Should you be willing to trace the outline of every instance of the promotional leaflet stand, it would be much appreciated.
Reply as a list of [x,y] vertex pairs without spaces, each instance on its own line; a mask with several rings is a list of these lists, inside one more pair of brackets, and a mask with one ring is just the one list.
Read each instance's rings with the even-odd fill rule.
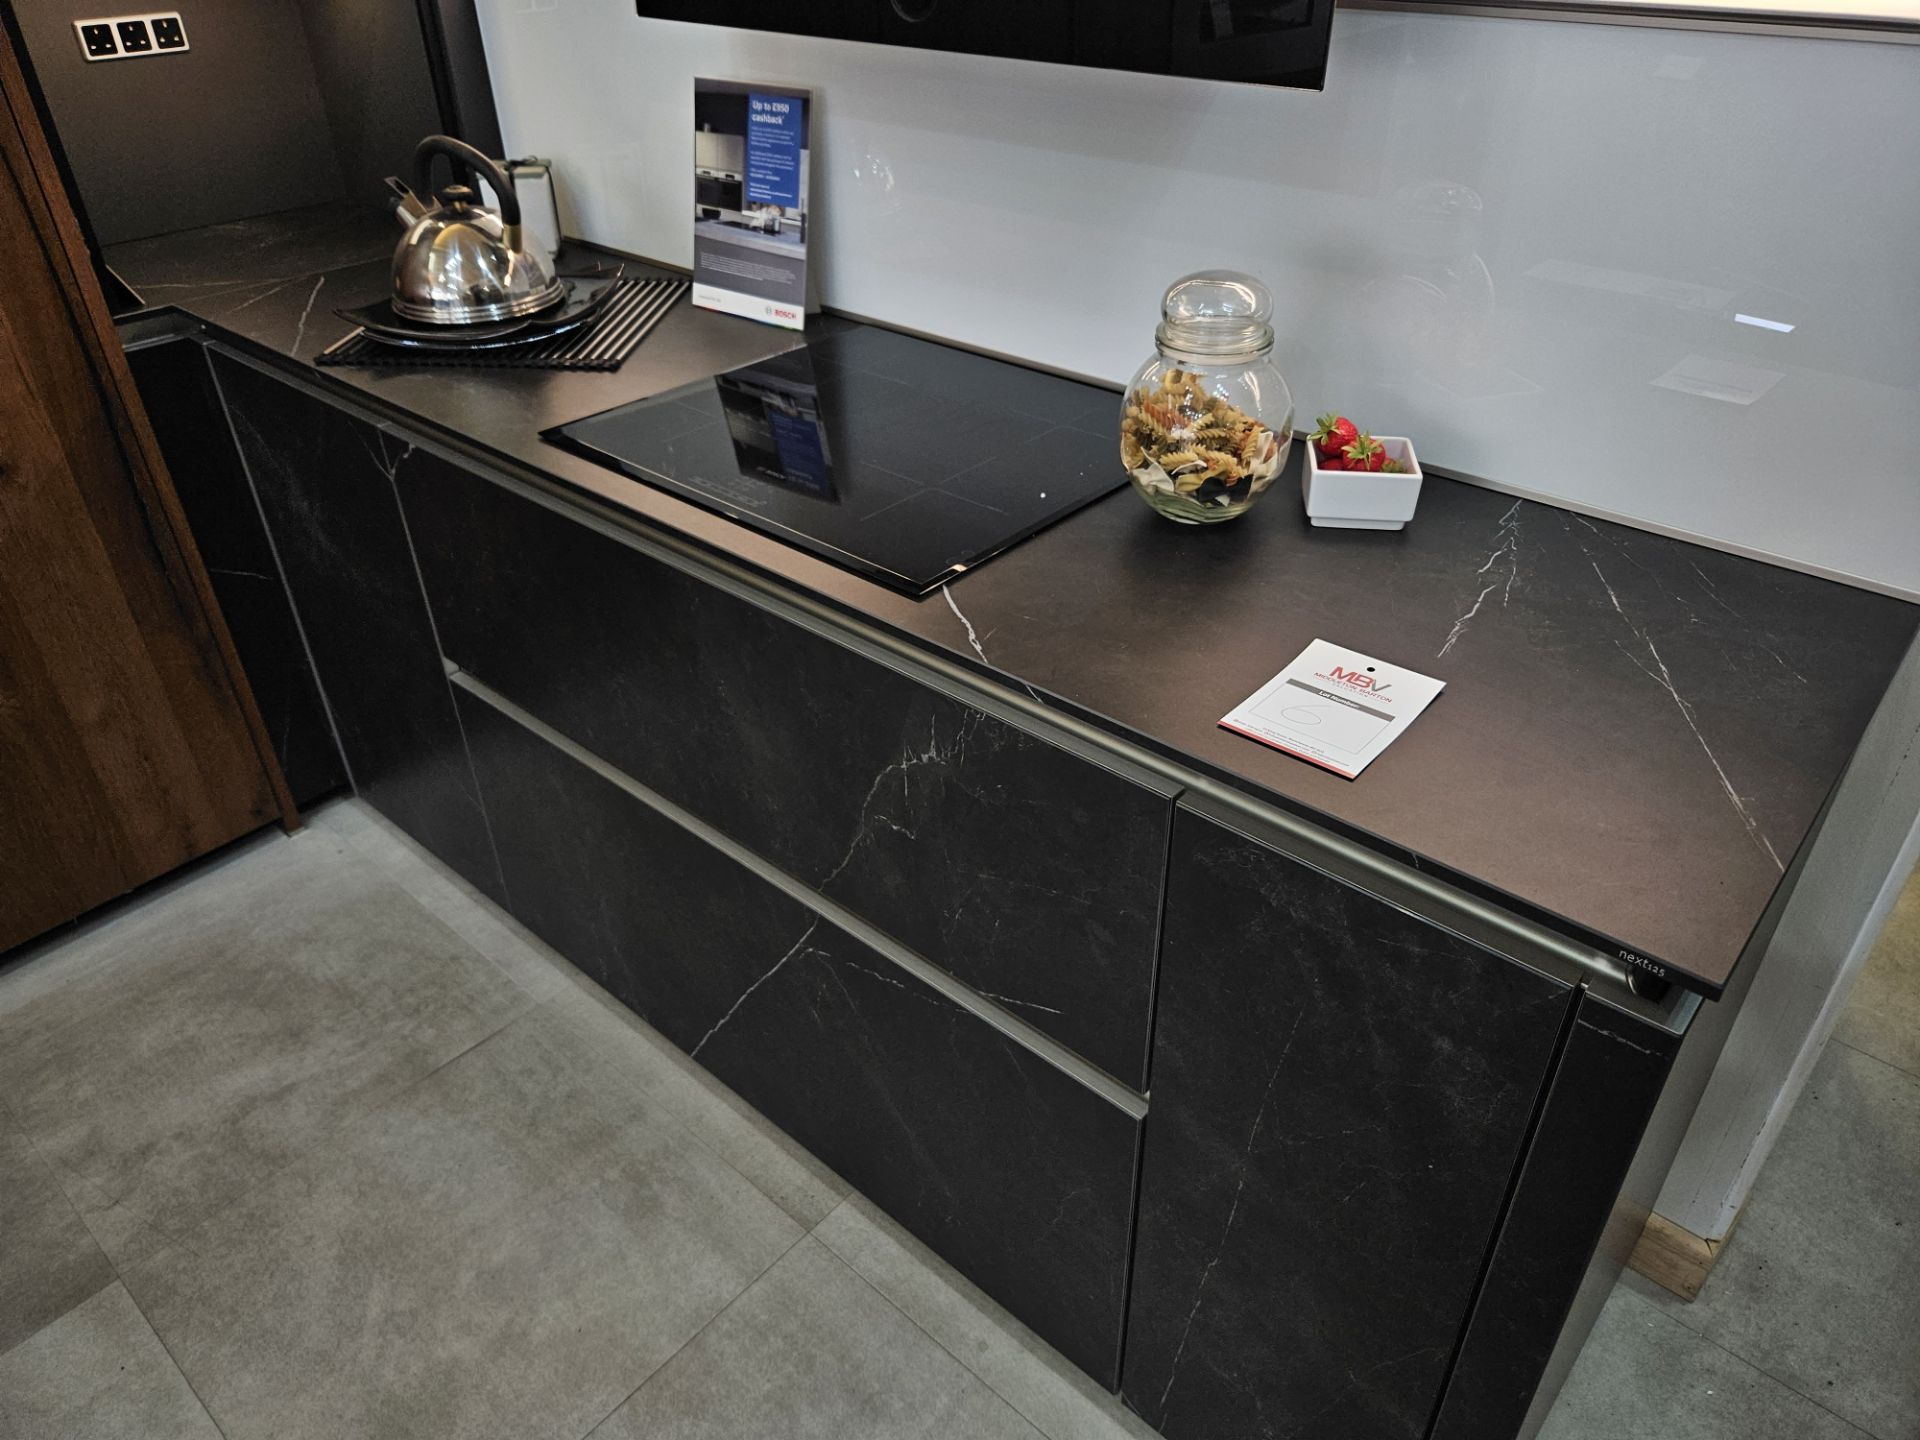
[[694,304],[792,329],[802,330],[808,303],[809,183],[811,92],[698,78],[695,82]]

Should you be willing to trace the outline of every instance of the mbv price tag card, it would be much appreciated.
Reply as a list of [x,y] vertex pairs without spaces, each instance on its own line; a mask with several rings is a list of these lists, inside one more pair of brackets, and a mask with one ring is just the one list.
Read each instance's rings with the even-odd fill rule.
[[695,80],[694,304],[796,330],[804,327],[808,293],[807,273],[810,218],[808,198],[812,99],[809,91],[701,79]]
[[1287,667],[1218,723],[1224,728],[1309,761],[1351,780],[1384,751],[1443,690],[1445,682],[1316,639]]

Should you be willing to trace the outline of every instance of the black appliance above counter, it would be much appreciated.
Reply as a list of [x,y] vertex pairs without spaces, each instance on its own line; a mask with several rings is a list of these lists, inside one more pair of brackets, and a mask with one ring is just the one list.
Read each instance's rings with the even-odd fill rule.
[[[295,626],[355,791],[595,979],[1173,1440],[1316,1428],[1354,1440],[1510,1440],[1535,1428],[1640,1228],[1730,1027],[1787,898],[1828,799],[1914,635],[1914,606],[1430,476],[1417,523],[1396,535],[1314,531],[1279,486],[1252,517],[1210,532],[1167,525],[1127,493],[1101,499],[919,599],[541,439],[541,431],[642,400],[684,409],[737,474],[733,429],[674,392],[771,367],[808,342],[721,315],[678,309],[619,373],[315,371],[311,357],[343,333],[326,306],[370,301],[386,283],[386,260],[300,275],[264,233],[237,273],[227,244],[140,251],[180,308],[128,323],[149,383],[172,367],[212,401],[191,445],[227,449],[228,503],[204,486],[193,515],[260,531],[224,551],[255,574],[222,605],[255,608],[264,590]],[[1448,692],[1355,784],[1225,734],[1213,722],[1319,634],[1448,679]],[[832,320],[813,332],[824,353],[958,364],[951,350]],[[1624,960],[1591,938],[1618,928],[1638,956],[1726,999],[1625,983]],[[763,394],[741,432],[789,488],[809,471],[771,439]],[[1036,397],[1085,389],[1010,365],[966,366]]]
[[1335,0],[636,0],[639,16],[836,39],[1225,81],[1318,89],[1324,79]]

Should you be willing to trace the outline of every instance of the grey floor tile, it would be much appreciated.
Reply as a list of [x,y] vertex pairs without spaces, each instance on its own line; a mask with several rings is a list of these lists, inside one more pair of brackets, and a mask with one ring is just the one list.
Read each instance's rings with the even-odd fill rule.
[[1539,1440],[1864,1440],[1860,1431],[1623,1289],[1615,1289],[1539,1436]]
[[310,823],[342,838],[510,976],[523,990],[578,1026],[585,1042],[601,1048],[704,1141],[805,1226],[816,1223],[848,1194],[850,1187],[556,952],[518,925],[360,801],[342,799],[317,812]]
[[1834,1039],[1920,1077],[1920,871],[1905,886],[1834,1032]]
[[329,1142],[129,1273],[126,1282],[230,1440],[421,1440],[579,1436],[604,1416],[802,1236],[802,1229],[617,1071],[580,1047],[576,1031],[538,1009],[342,1131]]
[[806,1238],[592,1433],[595,1440],[875,1440],[1036,1440],[1037,1431],[820,1243]]
[[1883,1440],[1911,1440],[1920,1434],[1920,1080],[1842,1044],[1828,1046],[1756,1185],[1735,1233],[1696,1302],[1667,1314]]
[[351,797],[332,801],[305,817],[311,828],[338,838],[418,901],[429,912],[505,973],[515,984],[537,1001],[550,998],[568,988],[573,968],[460,877],[363,802]]
[[10,1440],[223,1440],[219,1432],[123,1287],[115,1282],[0,1358],[0,1436]]
[[640,1082],[657,1101],[805,1227],[813,1226],[851,1193],[848,1184],[588,978],[575,972],[577,979],[566,995],[550,1003],[550,1008],[577,1028],[583,1039]]
[[48,953],[31,989],[17,991],[0,1057],[0,1092],[115,1264],[125,1266],[298,1157],[337,1124],[411,1083],[507,1023],[531,1002],[410,897],[334,840],[305,832],[251,848],[241,859],[158,899],[77,948],[67,983],[57,983],[62,951]]
[[0,1103],[0,1355],[111,1283],[115,1276],[112,1267],[49,1168]]
[[815,1228],[814,1236],[876,1288],[1051,1440],[1153,1440],[1156,1432],[1104,1390],[865,1199],[853,1195]]
[[[261,851],[287,843],[279,832],[262,832],[214,856],[186,867],[142,890],[138,898],[113,906],[77,925],[58,930],[6,955],[0,962],[0,1055],[31,1030],[43,1030],[50,1024],[47,997],[81,986],[92,972],[121,958],[129,940],[166,934],[176,921],[199,907],[198,891],[231,883],[226,872],[247,865]],[[74,1010],[70,994],[57,1006],[61,1017],[70,1018]],[[96,995],[110,993],[110,986],[95,990]],[[188,890],[196,895],[181,899]]]

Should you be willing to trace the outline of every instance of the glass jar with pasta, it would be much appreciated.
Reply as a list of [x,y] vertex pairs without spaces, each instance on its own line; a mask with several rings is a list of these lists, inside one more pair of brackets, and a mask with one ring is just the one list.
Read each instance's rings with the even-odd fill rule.
[[1140,369],[1124,397],[1121,426],[1121,458],[1139,495],[1162,516],[1183,523],[1214,523],[1242,515],[1279,475],[1290,451],[1293,405],[1290,389],[1269,356],[1274,342],[1271,292],[1254,277],[1227,271],[1205,271],[1179,279],[1166,291],[1155,356]]

